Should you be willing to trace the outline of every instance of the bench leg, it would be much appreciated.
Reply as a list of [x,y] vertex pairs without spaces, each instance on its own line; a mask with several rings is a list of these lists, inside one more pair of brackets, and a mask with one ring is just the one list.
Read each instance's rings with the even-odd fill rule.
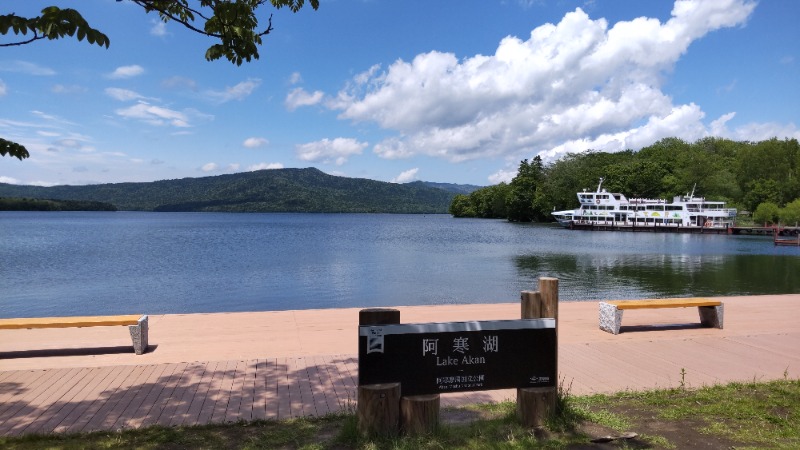
[[705,327],[712,327],[722,329],[723,327],[724,304],[717,306],[704,306],[698,307],[701,325]]
[[622,320],[623,311],[618,309],[615,305],[604,302],[599,302],[599,325],[601,330],[614,334],[619,334]]
[[138,325],[130,325],[129,329],[133,344],[134,349],[136,354],[139,355],[143,354],[148,348],[148,316],[144,314],[138,321]]

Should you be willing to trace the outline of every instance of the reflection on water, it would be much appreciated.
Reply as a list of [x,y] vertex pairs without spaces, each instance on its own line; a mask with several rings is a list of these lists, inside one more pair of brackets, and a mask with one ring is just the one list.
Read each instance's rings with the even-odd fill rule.
[[800,273],[800,258],[788,255],[658,255],[652,254],[630,255],[565,254],[559,255],[544,254],[515,256],[515,264],[521,276],[533,278],[546,274],[560,279],[561,298],[566,300],[619,299],[658,297],[716,296],[764,294],[780,294],[800,292]]

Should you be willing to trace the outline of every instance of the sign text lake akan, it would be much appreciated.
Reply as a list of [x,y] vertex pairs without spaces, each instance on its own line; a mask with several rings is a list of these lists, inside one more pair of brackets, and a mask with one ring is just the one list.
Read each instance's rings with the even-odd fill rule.
[[521,319],[513,320],[359,326],[359,385],[400,382],[402,395],[407,396],[467,391],[533,387],[554,387],[556,382],[556,332],[554,319]]

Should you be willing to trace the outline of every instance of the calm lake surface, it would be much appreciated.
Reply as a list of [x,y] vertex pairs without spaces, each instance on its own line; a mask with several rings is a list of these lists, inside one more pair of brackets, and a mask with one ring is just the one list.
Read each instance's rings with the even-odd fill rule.
[[564,302],[606,299],[800,293],[800,248],[774,246],[769,237],[568,231],[552,225],[513,224],[502,220],[455,219],[448,215],[150,213],[138,212],[1,212],[0,217],[0,317],[146,313],[150,314],[507,302],[518,302],[520,290],[536,290],[541,275],[560,278],[560,297]]

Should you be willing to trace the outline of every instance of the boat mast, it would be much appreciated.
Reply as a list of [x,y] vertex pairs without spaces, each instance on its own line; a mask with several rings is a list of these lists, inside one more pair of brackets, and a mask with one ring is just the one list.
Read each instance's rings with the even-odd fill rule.
[[602,177],[600,177],[598,187],[596,192],[599,193],[601,192],[601,187],[604,180],[604,178]]

